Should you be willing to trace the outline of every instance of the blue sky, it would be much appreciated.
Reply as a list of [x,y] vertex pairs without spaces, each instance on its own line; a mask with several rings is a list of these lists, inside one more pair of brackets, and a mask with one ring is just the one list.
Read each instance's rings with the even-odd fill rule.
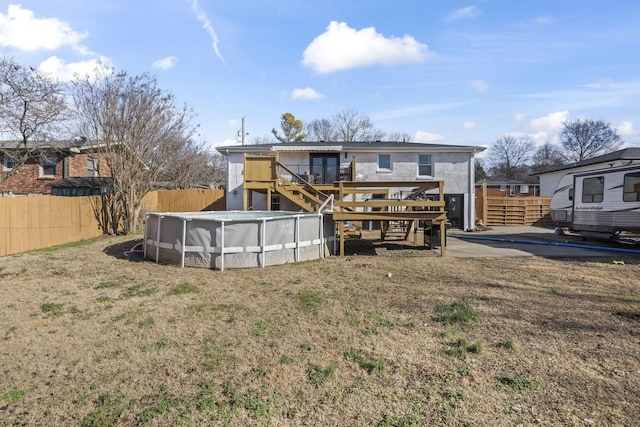
[[25,0],[0,3],[0,49],[20,63],[40,68],[62,79],[70,79],[74,72],[89,73],[100,63],[134,74],[149,72],[158,77],[159,84],[196,111],[202,140],[212,145],[235,144],[243,115],[248,139],[271,136],[270,129],[279,127],[280,116],[287,111],[304,121],[325,118],[349,109],[368,115],[379,130],[411,134],[412,141],[487,146],[506,134],[531,136],[537,144],[557,141],[557,133],[563,121],[570,118],[604,119],[619,131],[627,145],[640,145],[640,5],[634,0],[480,0],[473,2],[422,0],[328,0],[318,1],[284,0],[111,0],[102,2],[81,0]]

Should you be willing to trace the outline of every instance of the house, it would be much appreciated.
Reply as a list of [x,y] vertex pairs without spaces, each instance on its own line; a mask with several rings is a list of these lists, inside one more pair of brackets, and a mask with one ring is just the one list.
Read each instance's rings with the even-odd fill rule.
[[483,193],[483,186],[486,181],[487,197],[535,197],[540,195],[539,184],[534,180],[519,180],[496,178],[489,178],[486,180],[478,180],[475,185],[477,197],[482,197]]
[[[338,189],[351,188],[350,196],[354,204],[359,201],[382,199],[387,200],[402,200],[415,199],[436,201],[443,192],[447,219],[455,229],[473,230],[475,226],[474,184],[475,168],[474,156],[486,148],[474,146],[397,142],[320,142],[289,142],[272,144],[218,147],[218,151],[227,157],[227,210],[255,209],[260,210],[299,210],[302,204],[285,191],[268,188],[258,181],[266,177],[286,181],[288,185],[299,185],[302,189],[298,192],[312,200],[322,201],[313,197],[314,193],[338,195]],[[274,157],[279,169],[270,176],[260,172],[270,170]],[[370,208],[384,211],[387,206]],[[432,183],[437,181],[443,184],[442,188]],[[415,192],[418,188],[422,189],[419,195]]]
[[105,171],[107,162],[99,162],[100,155],[94,146],[88,145],[84,139],[76,139],[72,140],[46,141],[34,142],[31,147],[32,154],[23,162],[17,161],[25,151],[14,141],[0,141],[0,172],[4,175],[0,181],[0,195],[20,195],[51,194],[54,183],[62,179],[70,177],[96,177],[109,174]]
[[589,171],[627,165],[635,163],[640,163],[640,147],[629,147],[596,157],[560,167],[541,173],[531,175],[539,177],[540,189],[540,196],[547,197],[553,196],[558,184],[563,176],[579,172],[587,172]]
[[113,178],[107,177],[92,176],[90,177],[68,177],[54,182],[52,186],[51,194],[55,196],[70,196],[74,197],[99,195],[113,193],[114,189],[114,185]]

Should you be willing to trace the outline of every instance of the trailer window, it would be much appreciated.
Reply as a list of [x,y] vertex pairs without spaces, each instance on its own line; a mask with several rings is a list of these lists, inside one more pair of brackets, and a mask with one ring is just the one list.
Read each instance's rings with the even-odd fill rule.
[[582,195],[582,203],[600,203],[603,201],[604,183],[604,176],[599,176],[601,177],[585,178],[583,182]]
[[640,172],[631,173],[625,174],[624,178],[623,191],[623,199],[625,202],[640,201]]

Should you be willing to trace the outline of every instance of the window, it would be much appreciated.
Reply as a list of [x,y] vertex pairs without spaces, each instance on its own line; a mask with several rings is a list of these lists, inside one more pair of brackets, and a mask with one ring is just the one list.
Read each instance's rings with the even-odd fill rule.
[[380,154],[378,157],[378,169],[381,170],[391,170],[391,162],[390,155],[388,154]]
[[56,155],[47,155],[40,159],[40,177],[55,177],[56,173],[57,159]]
[[500,191],[502,192],[506,192],[507,188],[507,185],[503,184],[504,185],[500,185]]
[[520,185],[520,193],[529,193],[529,185]]
[[87,161],[87,177],[97,177],[99,176],[98,167],[98,159],[92,158],[88,158]]
[[433,176],[432,169],[432,164],[431,155],[423,154],[418,156],[418,176]]
[[17,163],[17,158],[13,156],[6,154],[5,154],[3,158],[3,163],[5,172],[6,171],[10,171],[14,169],[16,167]]
[[600,203],[603,201],[604,185],[604,176],[598,176],[600,177],[585,178],[583,182],[582,195],[582,203]]
[[623,201],[627,202],[634,201],[640,201],[640,172],[631,173],[625,174],[624,178],[623,191]]

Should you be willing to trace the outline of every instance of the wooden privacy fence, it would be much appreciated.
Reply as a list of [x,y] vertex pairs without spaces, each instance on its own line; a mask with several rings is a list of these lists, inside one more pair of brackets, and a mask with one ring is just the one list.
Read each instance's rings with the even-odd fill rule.
[[[99,203],[100,198],[96,196],[78,197],[47,196],[0,198],[0,256],[53,246],[97,237],[103,234],[94,215],[92,204]],[[143,216],[147,212],[155,211],[166,212],[177,212],[209,210],[225,210],[225,190],[215,190],[188,189],[190,190],[167,190],[151,192],[143,200]]]
[[225,190],[219,189],[186,189],[184,190],[162,190],[149,193],[143,200],[142,212],[177,212],[218,211],[226,209],[225,200]]
[[481,219],[484,225],[524,225],[547,224],[551,223],[549,212],[550,197],[476,197],[476,218]]

